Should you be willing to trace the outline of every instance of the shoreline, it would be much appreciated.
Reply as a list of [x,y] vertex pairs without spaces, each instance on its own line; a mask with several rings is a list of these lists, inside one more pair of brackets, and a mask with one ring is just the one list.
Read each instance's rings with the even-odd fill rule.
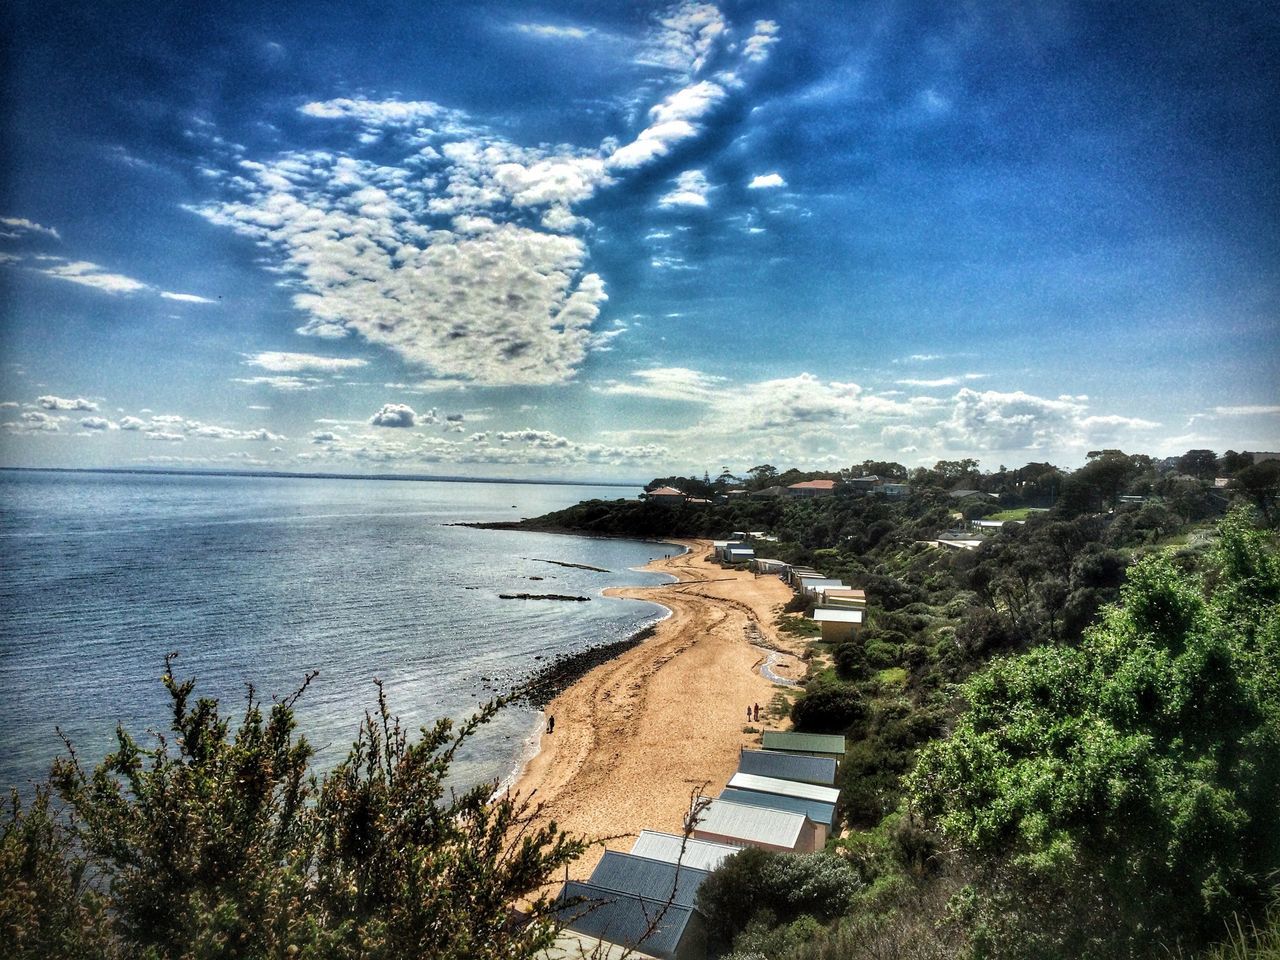
[[[503,786],[534,801],[544,821],[554,820],[565,831],[597,841],[570,870],[571,876],[586,877],[605,848],[626,850],[641,828],[680,832],[692,792],[717,793],[736,769],[739,749],[758,744],[758,729],[779,724],[762,713],[760,722],[746,721],[744,709],[758,703],[765,711],[779,689],[758,670],[762,659],[752,637],[761,633],[786,653],[787,672],[803,675],[803,644],[775,634],[774,612],[791,594],[780,580],[722,568],[705,560],[709,540],[657,540],[684,549],[673,556],[655,557],[641,570],[671,575],[671,582],[652,586],[607,588],[605,596],[644,600],[668,608],[670,614],[649,627],[650,635],[596,664],[553,696],[529,736],[517,772]],[[556,716],[555,733],[545,734],[545,716]]]

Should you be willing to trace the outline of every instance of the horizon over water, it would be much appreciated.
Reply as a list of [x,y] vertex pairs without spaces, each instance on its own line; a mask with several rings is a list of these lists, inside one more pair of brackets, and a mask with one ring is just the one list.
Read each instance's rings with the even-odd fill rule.
[[[168,731],[169,699],[160,681],[165,653],[177,650],[176,677],[197,677],[196,696],[216,696],[233,724],[243,712],[247,683],[265,703],[296,691],[309,671],[320,672],[297,705],[299,730],[317,750],[316,769],[328,769],[345,756],[365,711],[375,705],[374,677],[382,679],[390,708],[411,732],[443,715],[462,720],[480,704],[557,657],[625,638],[666,614],[659,605],[599,596],[606,586],[667,582],[668,577],[634,570],[663,549],[651,543],[445,526],[454,523],[531,517],[590,498],[628,496],[626,489],[590,485],[93,472],[7,471],[0,474],[0,632],[0,789],[42,779],[62,746],[54,727],[67,733],[87,767],[113,748],[117,721],[142,740],[147,730]],[[508,776],[526,752],[538,711],[514,704],[504,709],[459,756],[453,781],[460,786]],[[499,600],[498,593],[589,595],[588,603]],[[607,574],[544,563],[544,559],[607,568]]]

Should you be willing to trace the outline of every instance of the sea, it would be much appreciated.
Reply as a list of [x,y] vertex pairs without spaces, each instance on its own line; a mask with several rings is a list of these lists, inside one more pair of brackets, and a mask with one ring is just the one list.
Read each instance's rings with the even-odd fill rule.
[[[667,614],[658,604],[602,597],[605,587],[662,583],[671,578],[637,569],[675,547],[665,544],[452,526],[536,516],[589,498],[633,498],[640,489],[550,484],[116,473],[0,471],[0,789],[29,793],[70,739],[82,763],[93,764],[113,748],[118,723],[143,742],[169,729],[169,702],[162,680],[166,653],[175,652],[174,674],[197,679],[196,696],[214,696],[232,719],[242,714],[250,685],[263,701],[289,696],[316,673],[296,707],[300,731],[316,749],[316,769],[329,769],[346,757],[365,711],[375,707],[378,678],[392,710],[412,732],[445,716],[457,721],[558,657],[628,638]],[[531,705],[505,706],[460,753],[449,781],[454,788],[509,780],[537,748],[543,717]],[[499,599],[504,592],[588,596],[588,602]]]

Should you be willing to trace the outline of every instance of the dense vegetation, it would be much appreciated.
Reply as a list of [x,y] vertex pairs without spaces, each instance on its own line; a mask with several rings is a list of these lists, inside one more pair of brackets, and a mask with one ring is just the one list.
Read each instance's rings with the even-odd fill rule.
[[[741,487],[750,492],[710,504],[593,501],[535,521],[536,525],[622,535],[724,537],[732,530],[764,530],[780,538],[762,551],[867,589],[870,624],[858,640],[827,650],[818,644],[805,691],[790,708],[797,729],[845,733],[849,746],[840,774],[846,835],[831,846],[857,873],[857,884],[839,917],[828,902],[798,910],[785,892],[763,890],[759,864],[722,870],[708,906],[737,957],[1133,957],[1191,954],[1226,936],[1233,917],[1263,919],[1280,870],[1280,627],[1277,622],[1280,580],[1272,537],[1280,464],[1194,450],[1172,463],[1100,450],[1074,473],[1041,464],[983,474],[970,459],[909,472],[895,464],[867,464],[838,473],[810,474],[756,467],[746,479],[665,477],[653,482],[708,497]],[[987,516],[1016,517],[973,551],[942,551],[926,541]],[[841,481],[867,473],[911,482],[911,496],[898,500],[863,495]],[[749,494],[817,476],[839,481],[833,496],[808,499]]]
[[[9,958],[404,958],[499,958],[532,956],[555,935],[547,884],[584,849],[553,826],[533,826],[530,807],[506,795],[489,802],[494,784],[482,784],[459,795],[445,789],[445,778],[456,750],[499,706],[494,703],[456,731],[444,720],[412,740],[390,714],[379,689],[377,709],[366,717],[346,762],[321,778],[310,772],[311,747],[294,731],[293,696],[265,708],[252,694],[234,732],[213,699],[192,700],[193,681],[178,681],[167,668],[164,682],[172,702],[172,731],[145,747],[121,729],[117,750],[88,772],[73,751],[55,763],[50,781],[25,808],[14,795],[0,838],[0,955]],[[523,916],[510,909],[521,900],[528,906]]]

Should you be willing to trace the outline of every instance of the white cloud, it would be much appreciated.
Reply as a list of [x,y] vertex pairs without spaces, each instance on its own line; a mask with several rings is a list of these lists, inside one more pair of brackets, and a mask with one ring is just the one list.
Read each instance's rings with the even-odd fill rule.
[[579,40],[586,39],[594,33],[593,29],[573,26],[533,23],[519,23],[514,26],[517,31],[542,39],[571,40]]
[[248,355],[245,364],[258,367],[276,373],[295,373],[305,371],[333,372],[364,367],[369,361],[357,358],[342,358],[292,352],[268,351]]
[[47,410],[62,410],[95,412],[99,410],[98,404],[81,397],[70,399],[52,395],[45,395],[37,398],[37,404]]
[[755,24],[753,33],[744,44],[743,51],[745,58],[756,63],[767,59],[770,47],[778,42],[779,26],[775,21],[767,20],[758,20]]
[[702,170],[687,170],[676,176],[674,189],[659,199],[659,205],[664,207],[687,206],[704,207],[708,206],[707,195],[712,188]]
[[309,102],[300,107],[299,111],[309,117],[325,119],[356,119],[368,124],[379,126],[407,126],[434,119],[447,112],[440,105],[429,101],[403,101],[389,100],[375,101],[362,98],[337,98],[329,100]]
[[204,304],[214,304],[218,301],[193,294],[183,293],[178,293],[167,291],[161,291],[160,295],[162,298],[180,302]]
[[259,376],[244,378],[233,378],[232,382],[255,386],[266,386],[281,392],[293,392],[313,390],[322,385],[323,381],[313,377],[303,378],[292,376],[283,375],[281,376]]
[[99,417],[86,417],[79,420],[79,425],[85,430],[98,432],[117,429],[117,425],[105,418]]
[[125,416],[119,422],[119,429],[123,431],[142,431],[145,427],[145,422],[140,418],[132,416]]
[[757,175],[747,184],[747,189],[762,189],[781,188],[787,186],[785,179],[779,174],[774,172]]
[[388,403],[383,405],[381,409],[372,416],[369,422],[371,425],[389,428],[414,428],[418,414],[407,404]]
[[59,432],[61,424],[65,418],[56,416],[36,410],[29,410],[22,413],[18,421],[7,421],[2,425],[5,430],[16,433],[28,433]]
[[636,136],[635,140],[619,148],[610,155],[606,163],[608,170],[627,170],[639,168],[658,158],[666,156],[676,144],[697,136],[701,131],[699,123],[727,97],[726,90],[720,85],[710,81],[699,81],[676,91],[650,110],[650,124]]
[[104,292],[114,294],[128,294],[149,288],[147,284],[125,275],[109,272],[104,268],[94,263],[86,261],[69,261],[56,263],[33,269],[47,276],[85,286]]
[[697,74],[706,64],[714,43],[725,33],[727,25],[718,8],[710,3],[686,2],[671,7],[658,18],[657,27],[642,48],[636,61],[642,64],[656,66],[688,74]]
[[42,236],[61,241],[60,233],[54,228],[45,226],[26,218],[10,217],[0,217],[0,237],[14,239],[31,235]]
[[910,378],[897,380],[897,384],[921,388],[932,388],[957,386],[964,382],[987,378],[988,374],[967,373],[962,375],[944,377],[932,379],[920,379]]
[[672,400],[707,403],[715,399],[719,385],[725,383],[725,378],[708,375],[688,368],[671,367],[640,370],[633,372],[634,381],[624,382],[612,381],[597,391],[609,395],[625,395],[667,400]]
[[1244,405],[1240,406],[1219,406],[1214,408],[1214,414],[1218,416],[1260,416],[1280,414],[1280,405]]

